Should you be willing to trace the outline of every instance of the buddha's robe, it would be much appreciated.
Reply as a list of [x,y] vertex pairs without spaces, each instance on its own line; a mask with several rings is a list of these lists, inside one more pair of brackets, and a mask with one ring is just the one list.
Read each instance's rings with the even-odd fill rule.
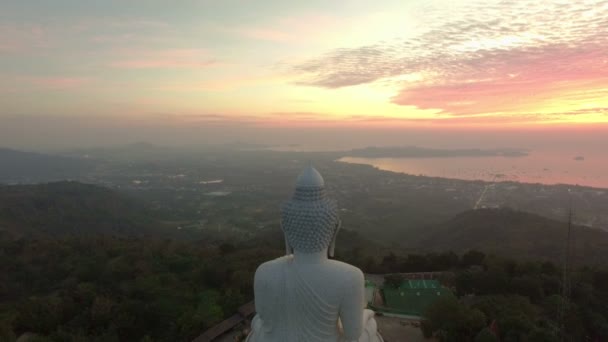
[[295,257],[290,255],[262,264],[256,272],[254,283],[255,301],[257,313],[252,322],[252,331],[247,342],[261,342],[288,341],[293,342],[382,341],[376,330],[376,324],[371,310],[364,310],[365,303],[364,294],[364,280],[362,272],[357,268],[341,262],[312,255]]

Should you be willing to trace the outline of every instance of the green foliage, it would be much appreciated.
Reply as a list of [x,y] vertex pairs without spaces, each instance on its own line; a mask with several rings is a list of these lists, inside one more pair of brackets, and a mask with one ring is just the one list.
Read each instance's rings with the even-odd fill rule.
[[466,267],[477,265],[482,265],[483,262],[485,257],[485,254],[479,251],[475,250],[470,250],[465,253],[462,257],[462,264],[465,268]]
[[15,342],[17,337],[16,336],[11,326],[8,324],[4,322],[0,322],[0,342]]
[[[464,254],[455,266],[443,265],[443,270],[450,270],[444,274],[444,284],[453,286],[456,294],[461,297],[461,301],[443,298],[431,307],[421,327],[426,337],[435,336],[442,341],[459,340],[467,341],[475,338],[492,340],[483,329],[488,324],[495,324],[501,341],[555,341],[559,336],[559,312],[563,302],[560,292],[561,282],[559,271],[553,263],[547,262],[520,261],[500,258],[475,251],[471,251]],[[564,336],[570,340],[603,340],[608,338],[608,292],[604,282],[607,275],[606,271],[586,268],[572,270],[572,295],[566,306]],[[395,254],[387,256],[395,268],[388,271],[401,272],[404,263],[398,261],[410,259],[411,255],[404,257]],[[437,253],[424,256],[414,256],[419,262],[428,264],[430,260],[437,260]],[[389,276],[385,279],[387,286],[393,286],[401,281],[398,277]],[[482,313],[485,318],[484,325],[476,325],[471,322],[481,322],[476,312]]]
[[557,335],[552,330],[545,328],[540,327],[536,327],[527,337],[528,342],[529,341],[540,342],[555,342],[559,341],[559,339]]
[[[0,194],[0,223],[9,223],[9,232],[0,232],[0,338],[9,341],[26,332],[37,334],[39,339],[53,341],[187,341],[234,312],[239,306],[252,299],[252,281],[256,265],[284,253],[279,229],[269,230],[246,242],[227,242],[226,236],[200,235],[198,240],[180,241],[162,238],[166,235],[144,227],[150,220],[146,209],[126,198],[101,188],[74,183],[59,183],[48,185],[3,188]],[[337,252],[341,259],[356,265],[371,273],[446,271],[445,278],[462,300],[445,298],[430,309],[422,327],[426,336],[434,335],[443,341],[481,339],[488,324],[495,321],[502,341],[550,341],[557,336],[557,312],[562,300],[559,294],[561,281],[559,268],[549,262],[506,260],[494,257],[486,249],[466,251],[463,247],[490,246],[497,251],[525,254],[528,250],[539,251],[538,257],[554,259],[555,249],[542,238],[529,239],[556,227],[554,222],[511,211],[489,211],[481,210],[461,215],[430,233],[421,232],[416,244],[447,250],[452,246],[465,253],[460,257],[452,252],[400,255],[396,246],[389,255],[378,254],[379,246],[357,233],[346,231],[341,233]],[[565,335],[572,340],[608,340],[608,271],[588,268],[573,272],[572,299],[567,308]],[[375,203],[374,213],[401,225],[403,212],[394,215],[395,209],[404,207],[400,197]],[[359,202],[354,195],[347,203],[352,209],[344,219],[354,225],[365,223],[365,218],[357,217]],[[231,213],[232,204],[224,202],[225,207],[213,214],[237,225]],[[604,241],[595,233],[581,231],[581,241]],[[398,286],[403,281],[399,275],[386,278],[387,285]],[[20,229],[47,232],[24,237]],[[133,232],[155,233],[147,237],[133,237]],[[117,234],[113,237],[90,235],[97,232]],[[495,226],[486,225],[499,220]]]
[[238,307],[252,299],[252,284],[255,268],[262,262],[281,254],[280,250],[275,251],[253,247],[236,248],[229,253],[222,253],[218,247],[204,243],[147,238],[126,238],[105,236],[83,237],[72,236],[59,238],[0,239],[0,250],[7,254],[13,263],[2,263],[0,294],[2,311],[0,321],[0,341],[10,341],[26,332],[38,335],[43,341],[188,341],[236,311]]
[[474,342],[498,342],[499,340],[489,328],[483,328],[475,337]]
[[384,277],[384,282],[385,286],[393,287],[394,288],[398,288],[403,283],[404,277],[403,275],[397,274],[389,274]]
[[64,182],[30,185],[0,186],[0,222],[5,230],[15,235],[30,234],[36,236],[52,236],[70,234],[86,235],[96,233],[124,235],[163,234],[159,222],[152,219],[152,211],[145,204],[130,197],[103,187],[75,182]]
[[426,319],[424,324],[425,335],[434,335],[441,341],[462,341],[471,340],[486,324],[486,317],[482,311],[468,307],[459,302],[456,298],[449,296],[445,296],[436,301],[430,306],[425,315]]
[[[540,268],[536,260],[550,260],[554,262],[560,262],[563,257],[563,244],[566,237],[566,224],[536,215],[507,208],[498,209],[483,209],[466,211],[442,223],[433,226],[429,226],[416,230],[418,237],[415,243],[408,241],[407,248],[416,250],[454,251],[460,253],[474,249],[486,254],[495,254],[501,256],[533,261],[531,265]],[[573,256],[572,261],[574,265],[581,266],[585,265],[599,267],[604,266],[605,252],[608,248],[608,234],[601,230],[577,226],[573,226],[572,233],[577,238],[572,241]],[[470,252],[463,259],[465,265],[479,265],[485,262],[481,257]]]

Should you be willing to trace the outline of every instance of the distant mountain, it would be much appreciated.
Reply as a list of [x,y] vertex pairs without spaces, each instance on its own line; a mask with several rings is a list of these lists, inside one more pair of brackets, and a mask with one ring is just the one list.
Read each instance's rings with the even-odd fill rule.
[[520,149],[507,148],[495,149],[439,149],[425,148],[413,146],[406,146],[398,147],[369,147],[358,149],[354,149],[345,153],[346,156],[351,157],[374,158],[432,158],[455,157],[493,157],[497,156],[510,157],[522,157],[528,155],[527,151]]
[[94,166],[92,162],[83,159],[20,151],[8,149],[0,148],[0,183],[29,183],[44,182],[73,179],[80,177]]
[[[537,259],[546,259],[561,263],[566,244],[567,232],[567,223],[556,221],[532,214],[508,209],[482,209],[464,212],[441,224],[427,228],[417,233],[417,237],[413,237],[411,242],[419,249],[425,250],[462,252],[471,248],[504,256]],[[605,264],[606,256],[608,252],[608,233],[600,230],[585,227],[573,226],[572,231],[572,259],[575,264],[596,265]]]
[[58,182],[46,184],[0,186],[0,229],[15,234],[89,234],[96,233],[134,235],[139,235],[158,231],[159,226],[150,216],[150,212],[142,203],[111,190],[97,186],[73,182]]
[[174,154],[180,151],[175,148],[157,145],[145,142],[137,142],[129,144],[114,146],[86,148],[65,151],[61,154],[69,157],[82,158],[94,160],[129,162],[148,160],[163,160],[173,158]]

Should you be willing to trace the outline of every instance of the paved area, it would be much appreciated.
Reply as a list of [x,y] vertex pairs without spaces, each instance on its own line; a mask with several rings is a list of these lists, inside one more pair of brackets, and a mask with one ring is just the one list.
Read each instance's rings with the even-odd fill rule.
[[216,342],[234,342],[239,340],[234,339],[238,336],[240,336],[240,331],[233,331],[223,335],[216,340]]
[[435,339],[425,339],[420,328],[414,325],[416,321],[396,317],[376,316],[375,318],[382,336],[386,342],[435,342]]
[[[398,317],[378,316],[374,316],[378,325],[378,328],[385,342],[436,342],[436,339],[425,339],[420,328],[415,325],[418,320]],[[240,333],[237,331],[232,331],[214,340],[217,342],[232,342],[236,341],[235,338]]]

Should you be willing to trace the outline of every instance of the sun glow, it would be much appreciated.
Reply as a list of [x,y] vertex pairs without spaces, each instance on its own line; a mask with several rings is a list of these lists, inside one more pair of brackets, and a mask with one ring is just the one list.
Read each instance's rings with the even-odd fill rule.
[[254,20],[227,5],[219,4],[217,11],[194,11],[202,16],[195,21],[185,18],[142,13],[143,18],[107,19],[92,12],[75,28],[66,24],[75,15],[50,7],[46,9],[63,19],[43,27],[37,24],[42,19],[26,15],[27,11],[13,10],[16,19],[0,25],[0,92],[12,95],[0,97],[0,107],[14,115],[41,113],[48,115],[170,115],[214,118],[228,123],[267,124],[273,120],[286,125],[323,124],[405,126],[513,125],[598,124],[608,122],[608,62],[605,48],[608,44],[608,27],[600,24],[608,15],[608,6],[593,2],[564,5],[553,1],[531,4],[498,2],[491,6],[484,2],[436,0],[429,2],[360,3],[337,7],[330,3],[314,6],[299,2],[296,11],[260,5],[260,17]]

